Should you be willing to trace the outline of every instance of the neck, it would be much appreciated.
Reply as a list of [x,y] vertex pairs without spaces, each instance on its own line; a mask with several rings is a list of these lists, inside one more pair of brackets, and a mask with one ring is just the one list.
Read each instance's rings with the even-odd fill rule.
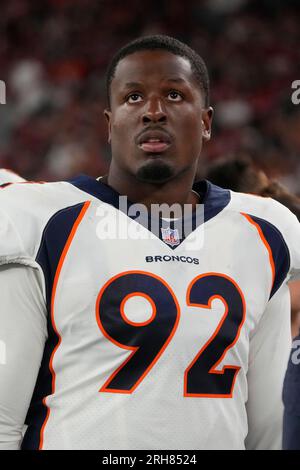
[[109,170],[109,174],[102,178],[102,182],[108,185],[122,195],[126,195],[131,202],[144,204],[149,210],[152,204],[166,204],[169,206],[176,204],[182,207],[186,204],[191,204],[194,210],[201,201],[199,197],[192,189],[194,179],[192,175],[184,173],[164,183],[156,184],[143,182],[138,180],[132,175]]

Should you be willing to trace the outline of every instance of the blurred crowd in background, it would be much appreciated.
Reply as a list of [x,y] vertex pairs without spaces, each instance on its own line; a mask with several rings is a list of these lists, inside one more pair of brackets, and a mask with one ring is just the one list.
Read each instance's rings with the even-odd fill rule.
[[80,173],[97,176],[107,171],[111,152],[107,143],[107,131],[103,111],[106,105],[105,82],[105,70],[113,54],[127,42],[139,36],[160,33],[168,34],[186,42],[204,58],[209,70],[211,82],[211,104],[216,109],[212,140],[204,149],[203,161],[207,164],[230,155],[246,154],[271,177],[279,178],[292,192],[300,194],[300,106],[292,103],[292,82],[300,78],[300,5],[298,0],[142,0],[113,1],[99,0],[11,0],[1,4],[0,77],[7,85],[7,105],[0,105],[0,167],[7,167],[32,180],[53,180],[70,178]]

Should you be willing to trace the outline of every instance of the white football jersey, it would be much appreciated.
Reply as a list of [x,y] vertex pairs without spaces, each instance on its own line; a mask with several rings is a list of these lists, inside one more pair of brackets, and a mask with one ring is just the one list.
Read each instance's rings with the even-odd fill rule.
[[[148,220],[150,227],[119,209],[119,193],[99,181],[83,176],[72,182],[12,185],[0,190],[0,264],[19,264],[34,269],[41,279],[41,290],[47,309],[48,336],[26,421],[28,427],[22,445],[22,449],[245,449],[245,439],[255,442],[256,437],[247,437],[249,424],[262,416],[272,424],[271,417],[263,415],[272,401],[272,391],[263,387],[277,371],[272,361],[280,347],[280,324],[286,324],[289,313],[288,295],[284,285],[289,279],[300,275],[300,226],[296,218],[283,206],[272,200],[224,190],[204,181],[195,185],[194,190],[202,194],[204,205],[204,220],[192,218],[192,231],[185,236],[170,222]],[[277,314],[266,313],[272,302],[280,304]],[[259,389],[253,401],[249,397],[250,387]],[[272,324],[276,332],[275,343],[269,344],[268,335],[273,341]],[[156,223],[160,228],[155,234],[150,230]],[[287,354],[289,346],[284,344],[282,354]],[[251,443],[250,447],[260,447],[264,444]],[[250,367],[253,362],[259,376]]]
[[7,183],[22,182],[26,181],[26,180],[14,172],[10,170],[6,169],[0,169],[0,185],[7,184]]

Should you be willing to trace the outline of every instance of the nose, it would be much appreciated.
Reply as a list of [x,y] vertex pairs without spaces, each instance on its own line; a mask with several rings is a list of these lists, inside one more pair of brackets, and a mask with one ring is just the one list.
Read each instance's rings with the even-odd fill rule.
[[164,107],[160,99],[158,98],[151,98],[147,103],[147,104],[143,113],[142,118],[144,124],[148,124],[152,122],[159,123],[157,122],[162,123],[166,122],[167,118],[166,111],[165,113]]

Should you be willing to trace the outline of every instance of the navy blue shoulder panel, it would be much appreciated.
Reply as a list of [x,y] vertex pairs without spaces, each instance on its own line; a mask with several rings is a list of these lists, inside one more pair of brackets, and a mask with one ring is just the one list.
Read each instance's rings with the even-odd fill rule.
[[43,398],[52,393],[52,375],[49,367],[51,355],[58,343],[59,338],[54,329],[51,320],[51,300],[53,284],[58,265],[65,246],[74,225],[85,203],[81,203],[64,209],[56,213],[48,222],[44,230],[39,250],[36,259],[43,271],[46,287],[46,296],[48,316],[47,322],[48,332],[48,338],[46,342],[40,369],[29,409],[26,418],[27,429],[22,444],[22,449],[35,450],[39,449],[40,439],[40,432],[47,415],[47,407],[42,403]]
[[276,293],[283,283],[290,269],[290,255],[288,247],[285,241],[283,236],[276,226],[265,220],[250,214],[249,215],[253,220],[261,229],[264,236],[271,249],[275,267],[275,277],[273,285],[270,296],[270,299]]
[[202,198],[202,202],[204,205],[204,218],[205,222],[216,216],[219,213],[228,205],[231,199],[231,195],[230,191],[217,186],[206,180],[203,180],[194,184],[193,188]]
[[[67,182],[71,184],[81,190],[89,194],[106,203],[110,204],[115,207],[119,209],[119,200],[120,194],[109,186],[93,178],[85,175],[81,175],[76,178]],[[129,200],[128,205],[132,204]]]
[[45,277],[47,305],[50,310],[50,305],[53,281],[61,255],[73,227],[85,203],[80,203],[63,209],[54,214],[48,222],[44,230],[40,246],[36,258],[36,260],[42,268]]

